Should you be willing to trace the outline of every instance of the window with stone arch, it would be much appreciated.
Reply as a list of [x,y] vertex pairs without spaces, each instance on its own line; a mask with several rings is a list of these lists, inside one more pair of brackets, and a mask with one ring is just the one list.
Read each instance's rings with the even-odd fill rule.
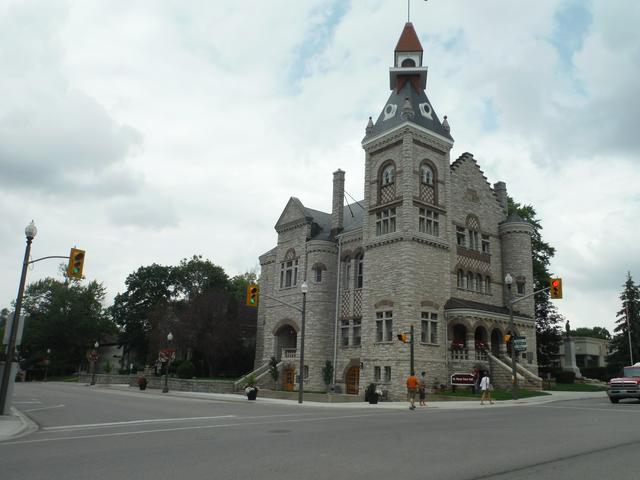
[[395,181],[396,171],[394,161],[389,160],[383,164],[380,169],[378,182],[379,186],[379,191],[378,200],[381,205],[395,200]]
[[466,223],[467,228],[468,232],[468,239],[469,239],[467,247],[472,250],[480,251],[481,247],[480,238],[480,223],[478,217],[472,214],[467,216]]
[[466,286],[466,276],[463,270],[459,269],[457,272],[457,288],[464,289]]
[[281,261],[280,280],[280,288],[286,288],[294,286],[297,284],[298,265],[298,258],[294,249],[290,249],[286,252],[283,263]]
[[420,200],[434,205],[437,204],[437,190],[436,186],[437,178],[437,171],[434,164],[427,160],[423,160],[419,167],[420,183],[420,189],[419,194]]

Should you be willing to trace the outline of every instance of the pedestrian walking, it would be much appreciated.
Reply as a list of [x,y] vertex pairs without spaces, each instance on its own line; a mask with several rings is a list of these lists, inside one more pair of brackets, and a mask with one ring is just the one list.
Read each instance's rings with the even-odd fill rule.
[[419,381],[418,391],[419,395],[420,406],[427,406],[426,403],[426,372],[423,371],[418,379]]
[[407,379],[406,383],[407,387],[409,401],[410,403],[409,410],[415,410],[415,400],[416,394],[419,384],[418,378],[416,377],[414,372],[412,372]]
[[491,385],[490,378],[487,373],[488,372],[483,372],[482,378],[480,382],[480,388],[482,392],[481,405],[484,405],[484,401],[488,399],[491,405],[494,403],[491,397],[491,391],[493,390],[493,386]]

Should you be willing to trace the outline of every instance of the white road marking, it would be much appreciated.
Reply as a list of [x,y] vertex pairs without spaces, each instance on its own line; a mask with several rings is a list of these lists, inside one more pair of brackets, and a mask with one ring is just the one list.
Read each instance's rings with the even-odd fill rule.
[[304,418],[259,422],[210,425],[201,425],[185,427],[168,428],[122,432],[117,432],[101,434],[82,435],[67,437],[27,440],[0,443],[0,448],[4,445],[11,445],[48,442],[68,440],[109,437],[137,435],[151,433],[162,433],[176,431],[209,429],[231,427],[254,427],[260,425],[265,425],[286,423],[312,422],[317,421],[334,420],[374,416],[378,417],[382,415],[397,414],[397,412],[391,412],[382,414],[378,412],[374,414],[366,414],[350,415],[330,417]]
[[40,401],[14,401],[13,404],[42,404],[42,402]]
[[204,420],[224,418],[232,418],[237,416],[235,415],[224,415],[222,416],[187,417],[179,418],[151,419],[100,423],[70,425],[50,427],[45,427],[40,430],[44,431],[62,431],[79,429],[96,428],[110,427],[132,425],[156,423],[166,423],[196,420]]
[[587,407],[571,406],[553,406],[548,404],[546,405],[529,405],[537,408],[543,408],[566,409],[579,410],[598,411],[602,411],[616,413],[633,413],[638,414],[640,411],[635,409],[620,409],[620,407],[610,408]]
[[51,406],[36,408],[29,409],[27,410],[23,410],[24,413],[42,410],[45,410],[55,408],[60,408],[65,406],[64,404],[60,404],[58,405]]

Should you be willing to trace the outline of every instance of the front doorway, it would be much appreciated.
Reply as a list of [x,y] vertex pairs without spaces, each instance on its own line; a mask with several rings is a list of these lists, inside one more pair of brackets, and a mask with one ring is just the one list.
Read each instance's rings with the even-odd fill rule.
[[346,394],[358,394],[359,388],[359,366],[353,366],[348,369],[346,376]]
[[295,383],[295,368],[287,367],[289,368],[284,368],[283,373],[283,390],[288,391],[293,391]]

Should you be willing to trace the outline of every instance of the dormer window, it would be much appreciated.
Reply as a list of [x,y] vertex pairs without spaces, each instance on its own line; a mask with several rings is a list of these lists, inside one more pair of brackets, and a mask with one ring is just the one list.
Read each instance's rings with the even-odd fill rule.
[[394,175],[395,173],[393,165],[389,165],[383,170],[382,177],[382,186],[391,185],[394,181]]
[[401,67],[408,68],[414,67],[416,66],[415,61],[414,59],[410,58],[405,58],[402,62]]

